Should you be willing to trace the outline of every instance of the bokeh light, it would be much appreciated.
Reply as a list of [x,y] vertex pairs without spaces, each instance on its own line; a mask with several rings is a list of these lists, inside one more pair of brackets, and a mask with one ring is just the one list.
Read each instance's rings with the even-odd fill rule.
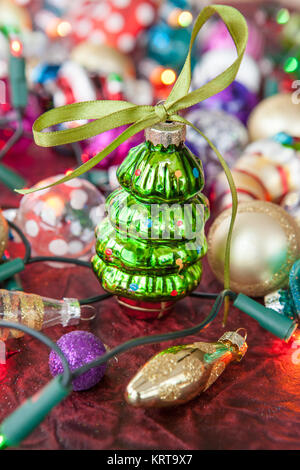
[[58,23],[57,28],[57,35],[61,37],[65,37],[70,34],[72,29],[71,24],[67,21],[62,21]]
[[161,82],[165,85],[170,85],[174,83],[176,79],[176,74],[174,70],[170,69],[165,69],[161,74]]
[[184,11],[179,15],[178,20],[178,24],[182,27],[187,27],[191,24],[193,20],[193,16],[192,16],[191,12],[187,11]]
[[10,48],[11,52],[14,56],[19,56],[21,55],[23,50],[22,43],[17,39],[13,39],[10,44]]
[[289,9],[283,8],[279,10],[277,14],[277,18],[276,19],[278,24],[285,24],[289,21],[290,17]]
[[289,57],[285,62],[284,67],[284,71],[287,73],[292,73],[296,71],[298,69],[299,63],[298,59],[295,57]]

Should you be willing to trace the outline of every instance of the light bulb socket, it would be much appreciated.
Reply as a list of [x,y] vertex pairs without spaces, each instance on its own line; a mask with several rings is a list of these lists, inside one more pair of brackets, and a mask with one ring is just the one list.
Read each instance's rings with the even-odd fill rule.
[[297,328],[298,324],[296,321],[278,313],[274,309],[267,308],[250,298],[243,294],[238,294],[233,304],[237,308],[244,312],[256,320],[265,329],[284,341],[288,342],[294,332]]
[[8,167],[2,163],[0,165],[0,182],[1,182],[7,187],[12,190],[17,189],[23,189],[26,183],[24,179],[18,174]]
[[23,271],[25,268],[24,261],[20,258],[16,258],[14,259],[6,262],[0,265],[0,282],[9,279],[15,275],[16,274]]
[[2,439],[0,443],[0,449],[2,441],[4,447],[15,447],[19,445],[21,441],[25,439],[40,423],[52,409],[55,406],[63,400],[71,391],[71,387],[62,385],[62,376],[57,376],[39,392],[34,396],[28,400],[27,400],[2,422],[0,429],[0,435]]
[[28,101],[28,91],[25,72],[25,59],[22,57],[17,57],[11,54],[9,64],[9,70],[11,89],[11,97],[12,103],[14,108],[26,108]]

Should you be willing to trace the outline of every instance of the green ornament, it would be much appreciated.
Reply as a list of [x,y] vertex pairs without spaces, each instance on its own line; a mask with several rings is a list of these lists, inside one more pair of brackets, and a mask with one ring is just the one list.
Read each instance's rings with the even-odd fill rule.
[[111,193],[106,202],[107,217],[96,227],[96,254],[92,259],[93,268],[104,289],[116,295],[120,303],[130,315],[140,319],[159,317],[169,311],[175,302],[188,294],[198,286],[202,273],[202,265],[201,258],[206,254],[207,244],[204,232],[205,223],[209,216],[209,204],[207,199],[201,192],[204,185],[204,175],[201,161],[193,155],[184,144],[186,126],[180,123],[166,122],[145,130],[146,141],[130,150],[128,155],[117,171],[117,177],[121,187]]

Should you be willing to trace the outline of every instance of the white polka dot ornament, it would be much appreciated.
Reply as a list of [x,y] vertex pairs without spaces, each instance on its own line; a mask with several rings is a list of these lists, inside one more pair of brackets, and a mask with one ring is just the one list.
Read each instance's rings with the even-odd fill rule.
[[[15,222],[25,233],[32,246],[32,255],[37,256],[54,256],[75,257],[80,259],[89,260],[94,252],[94,229],[104,216],[105,210],[105,198],[92,183],[80,178],[76,178],[68,182],[39,192],[28,194],[22,198]],[[47,186],[59,179],[64,175],[58,175],[46,179],[38,183],[35,187]]]
[[73,38],[76,43],[87,40],[99,44],[108,44],[118,49],[124,53],[131,53],[135,47],[138,35],[153,24],[156,18],[158,2],[154,0],[103,0],[100,2],[93,2],[87,0],[79,3],[79,7],[72,10],[72,15],[69,19],[72,25],[73,32]]

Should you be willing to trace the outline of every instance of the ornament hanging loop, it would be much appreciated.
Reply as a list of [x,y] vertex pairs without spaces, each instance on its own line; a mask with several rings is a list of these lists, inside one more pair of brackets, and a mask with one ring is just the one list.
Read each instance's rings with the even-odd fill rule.
[[96,318],[96,314],[95,307],[91,305],[83,305],[85,306],[81,306],[81,311],[80,320],[83,321],[91,321]]
[[236,333],[240,335],[241,336],[242,336],[240,332],[240,331],[244,331],[244,335],[243,336],[245,342],[247,339],[247,330],[244,328],[238,328],[236,331]]

